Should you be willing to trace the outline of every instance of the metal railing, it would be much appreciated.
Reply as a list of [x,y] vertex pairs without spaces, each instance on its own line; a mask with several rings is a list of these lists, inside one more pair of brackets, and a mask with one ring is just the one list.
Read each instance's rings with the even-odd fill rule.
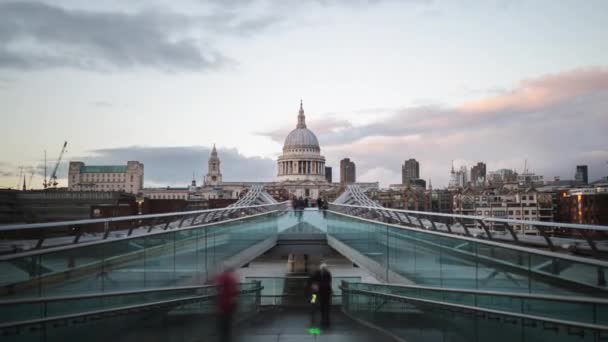
[[167,213],[81,220],[28,224],[17,224],[0,226],[0,254],[15,254],[30,250],[39,250],[58,246],[79,244],[85,242],[108,240],[133,236],[140,236],[155,232],[195,227],[210,223],[219,222],[274,211],[281,211],[287,209],[288,201],[279,203],[244,206],[235,206],[225,208]]
[[[40,304],[40,317],[34,317],[27,319],[14,319],[0,323],[0,336],[14,336],[31,331],[48,330],[54,327],[83,324],[109,318],[161,309],[170,310],[174,308],[189,304],[209,301],[217,297],[217,291],[200,294],[197,290],[217,289],[215,285],[204,285],[202,286],[190,286],[150,289],[134,291],[123,291],[117,292],[41,298],[32,298],[4,301],[0,301],[0,307],[5,313],[10,314],[11,306]],[[55,302],[72,302],[76,303],[83,300],[96,299],[100,300],[125,297],[126,296],[143,296],[149,294],[164,292],[168,293],[175,292],[188,292],[189,290],[195,292],[173,298],[149,300],[142,297],[142,303],[128,303],[120,302],[107,306],[101,305],[81,311],[75,310],[71,312],[60,314],[48,314],[48,305]],[[257,307],[260,303],[260,294],[263,288],[259,282],[240,283],[239,295],[255,294],[255,300],[253,304]],[[32,314],[32,309],[28,308],[29,313]],[[53,323],[52,327],[48,323]]]
[[[437,284],[441,287],[457,283],[456,287],[475,288],[482,286],[490,286],[496,276],[504,272],[509,281],[506,285],[498,281],[491,286],[502,289],[509,287],[514,291],[533,292],[544,291],[547,287],[567,293],[580,293],[606,296],[608,261],[599,259],[579,256],[493,240],[483,239],[435,230],[383,222],[373,219],[332,211],[328,211],[328,244],[342,252],[354,256],[359,263],[374,262],[368,264],[376,274],[387,281],[392,277],[406,277],[398,282],[408,282],[413,281],[423,284]],[[453,269],[456,262],[464,273],[457,276],[444,270]],[[490,272],[478,272],[484,269]],[[514,279],[511,274],[518,275]],[[447,260],[443,255],[450,256]]]
[[608,309],[608,299],[602,298],[554,295],[525,293],[453,288],[442,288],[429,286],[396,284],[380,284],[357,282],[342,282],[341,288],[355,289],[434,300],[439,300],[447,303],[471,305],[480,308],[493,309],[525,314],[531,314],[556,319],[565,319],[579,322],[604,325],[608,324],[608,317],[604,317]]
[[[306,297],[309,291],[306,287],[311,276],[292,276],[249,276],[245,277],[245,281],[250,282],[260,282],[263,287],[261,294],[261,305],[266,306],[296,306],[301,305],[310,306],[310,298]],[[338,276],[332,278],[332,305],[340,305],[341,301],[341,293],[340,286],[345,283],[352,282],[361,282],[361,276]],[[292,283],[295,281],[297,284]],[[293,282],[290,284],[287,282]]]
[[[521,329],[522,341],[527,332],[525,328],[537,328],[542,331],[555,333],[563,333],[567,336],[583,337],[590,333],[595,341],[608,338],[608,325],[589,323],[565,319],[558,319],[534,314],[530,314],[487,308],[474,305],[460,304],[444,301],[440,299],[431,299],[374,291],[349,288],[349,284],[341,287],[343,295],[343,310],[356,318],[359,311],[367,313],[362,320],[373,318],[376,313],[388,313],[392,321],[399,320],[399,313],[409,313],[408,320],[411,320],[412,311],[422,316],[432,314],[428,319],[432,319],[444,312],[449,316],[460,315],[479,322],[479,321],[503,323],[506,329]],[[381,319],[380,324],[372,322],[370,324],[384,330]],[[467,333],[476,334],[475,328]],[[366,297],[371,299],[365,300],[360,297]]]
[[74,314],[83,311],[91,311],[126,305],[163,300],[174,299],[178,297],[190,297],[203,294],[216,294],[217,285],[202,285],[200,286],[183,286],[152,288],[141,290],[134,290],[88,293],[73,295],[66,295],[42,297],[32,297],[4,300],[0,300],[0,324],[5,324],[12,321],[25,321],[69,314]]
[[[436,231],[488,240],[543,247],[554,251],[559,249],[590,254],[595,257],[599,257],[603,253],[608,253],[608,226],[538,221],[521,220],[457,214],[450,214],[386,208],[378,206],[370,206],[330,203],[328,208],[333,211],[377,221],[428,230]],[[518,226],[537,230],[540,236],[532,236],[523,234],[519,232]]]

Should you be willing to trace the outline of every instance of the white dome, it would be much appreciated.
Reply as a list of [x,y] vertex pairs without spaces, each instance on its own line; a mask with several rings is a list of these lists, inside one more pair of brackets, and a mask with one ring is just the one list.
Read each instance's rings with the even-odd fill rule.
[[306,128],[296,128],[289,133],[285,140],[283,148],[283,152],[291,151],[295,149],[311,149],[318,152],[320,149],[319,143],[314,133],[310,130]]
[[[297,126],[287,136],[284,143],[282,155],[279,156],[277,162],[279,181],[299,182],[315,182],[325,184],[327,183],[325,176],[325,158],[321,155],[319,143],[315,134],[306,127],[305,116],[302,102],[300,102],[300,107]],[[302,188],[298,196],[310,196],[309,192],[310,188]],[[318,194],[311,196],[316,197]]]

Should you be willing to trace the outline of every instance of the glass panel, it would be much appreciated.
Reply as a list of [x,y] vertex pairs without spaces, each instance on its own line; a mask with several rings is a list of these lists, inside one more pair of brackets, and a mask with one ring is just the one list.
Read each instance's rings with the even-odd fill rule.
[[99,276],[103,283],[102,291],[121,291],[141,289],[145,287],[145,238],[138,238],[136,239],[130,239],[107,243],[99,246],[103,250],[104,260],[102,273]]
[[174,233],[175,237],[176,250],[175,257],[175,283],[179,285],[194,284],[201,284],[200,280],[201,272],[205,273],[205,269],[199,264],[198,252],[202,249],[199,245],[199,240],[200,229],[191,229],[187,230],[178,230]]
[[[507,315],[470,311],[431,304],[415,302],[406,302],[391,298],[374,295],[346,293],[344,300],[346,304],[343,308],[351,315],[384,329],[407,341],[497,341],[501,342],[522,341],[594,341],[598,335],[599,331],[546,322],[538,320],[525,320]],[[491,304],[498,307],[511,306],[515,307],[517,303],[508,304],[504,301]],[[463,301],[451,295],[448,296],[457,301]],[[482,300],[490,304],[490,297]],[[463,302],[471,302],[469,298]]]
[[60,295],[69,295],[88,292],[98,292],[103,291],[103,250],[99,248],[78,247],[78,248],[63,250],[51,253],[42,254],[40,257],[40,270],[42,275],[39,280],[40,287],[39,296]]
[[145,287],[152,288],[172,285],[175,281],[175,232],[167,232],[169,233],[151,235],[145,237],[145,263],[144,267],[145,277]]
[[433,232],[388,226],[380,222],[376,223],[328,212],[328,234],[368,258],[375,261],[385,268],[384,272],[375,274],[385,274],[389,282],[412,283],[429,286],[529,293],[574,294],[582,296],[593,296],[600,292],[604,296],[606,285],[601,280],[606,271],[596,266],[562,258],[558,256],[547,256],[535,253],[533,248],[529,252],[512,249],[505,245],[494,245],[491,241],[475,240],[454,236],[443,236]]

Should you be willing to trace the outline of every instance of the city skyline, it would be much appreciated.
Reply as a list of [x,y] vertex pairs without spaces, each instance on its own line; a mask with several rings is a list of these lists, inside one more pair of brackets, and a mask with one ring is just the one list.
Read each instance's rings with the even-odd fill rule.
[[[607,175],[608,79],[608,44],[602,37],[608,26],[602,19],[608,4],[598,1],[588,6],[521,1],[467,2],[461,7],[438,1],[287,2],[280,7],[256,0],[233,2],[197,1],[85,4],[67,1],[0,3],[0,108],[7,129],[0,153],[0,186],[15,187],[19,166],[42,165],[43,151],[47,150],[50,169],[65,139],[70,143],[64,160],[82,160],[89,164],[120,164],[137,159],[146,165],[146,186],[187,184],[194,170],[200,182],[213,142],[223,157],[224,179],[269,180],[276,176],[276,158],[297,114],[297,102],[303,97],[310,127],[318,135],[328,166],[338,167],[341,159],[349,156],[357,165],[357,180],[399,183],[402,160],[413,156],[421,163],[421,177],[440,187],[448,185],[451,162],[470,167],[483,160],[490,170],[505,168],[521,170],[527,158],[530,169],[548,178],[574,179],[575,165],[589,165],[589,182]],[[116,38],[112,46],[102,46],[112,20],[128,33]],[[51,34],[18,25],[19,18],[27,22],[35,17],[39,28],[57,27]],[[65,184],[67,165],[64,161],[61,175]],[[146,38],[148,47],[135,44]]]

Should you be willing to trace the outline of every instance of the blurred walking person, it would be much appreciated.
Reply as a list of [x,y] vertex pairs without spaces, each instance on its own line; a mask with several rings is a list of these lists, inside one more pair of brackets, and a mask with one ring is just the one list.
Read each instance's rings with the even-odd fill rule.
[[321,327],[326,328],[330,326],[330,312],[331,308],[332,286],[332,278],[331,273],[328,269],[326,264],[322,263],[317,271],[311,276],[310,281],[313,291],[310,292],[316,292],[318,304],[318,306],[321,312]]
[[232,329],[232,320],[237,308],[239,288],[238,287],[238,280],[231,267],[227,267],[224,272],[223,272],[217,276],[215,283],[218,287],[218,299],[217,303],[218,325],[218,332],[221,342],[227,342],[231,341]]

